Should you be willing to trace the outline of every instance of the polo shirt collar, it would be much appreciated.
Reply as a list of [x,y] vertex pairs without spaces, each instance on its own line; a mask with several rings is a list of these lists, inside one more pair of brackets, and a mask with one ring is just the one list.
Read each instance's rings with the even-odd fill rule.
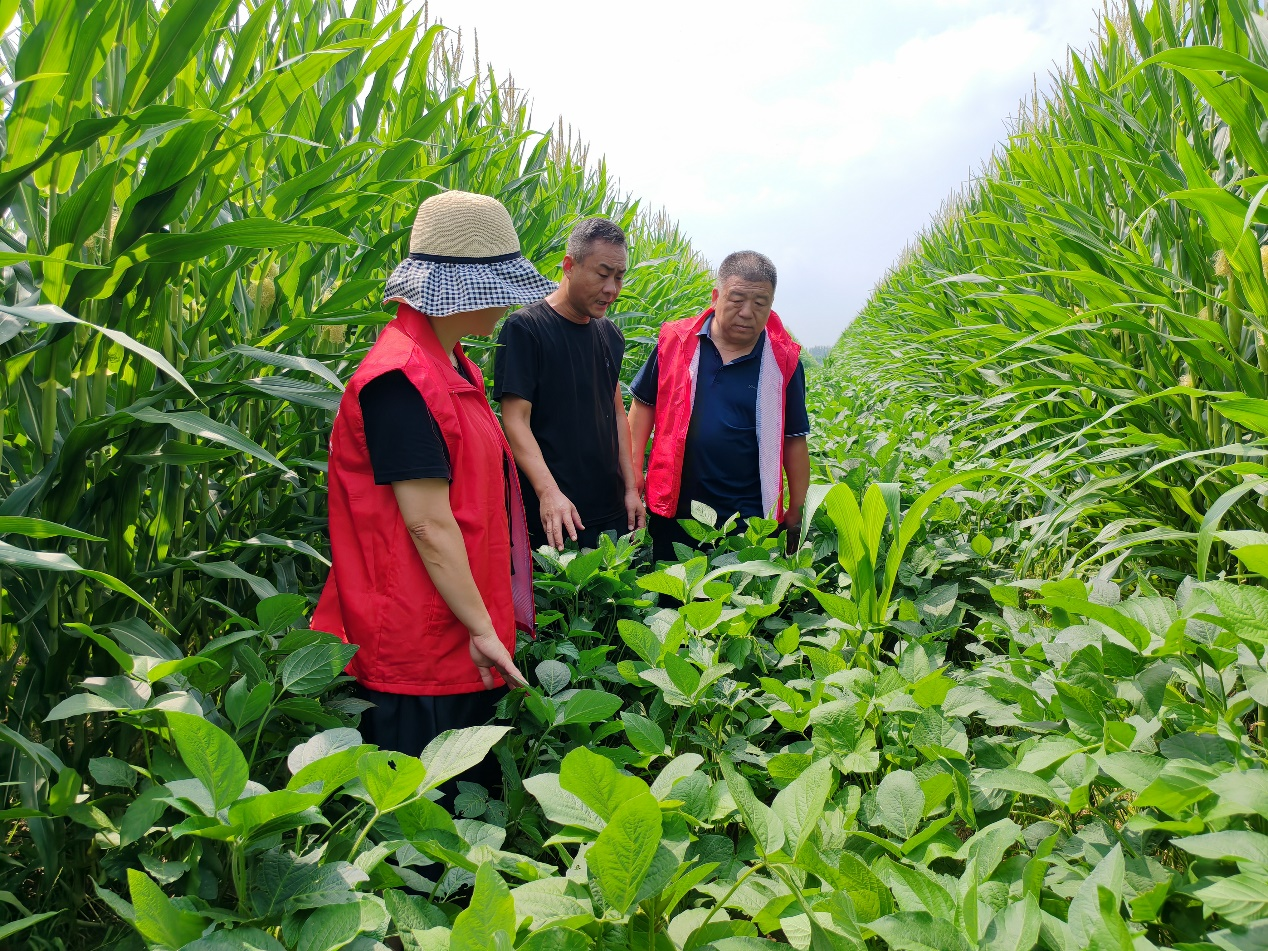
[[[731,365],[747,361],[758,356],[760,349],[764,344],[766,332],[763,330],[758,339],[754,347],[749,353],[735,359],[728,364],[723,365]],[[711,313],[705,320],[701,328],[696,335],[699,337],[709,338],[709,333],[714,316]],[[712,344],[711,338],[709,341]]]

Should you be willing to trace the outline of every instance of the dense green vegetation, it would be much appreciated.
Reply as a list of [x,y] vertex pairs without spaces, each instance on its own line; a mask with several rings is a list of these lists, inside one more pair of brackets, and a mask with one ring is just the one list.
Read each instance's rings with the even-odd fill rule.
[[[21,31],[4,50],[7,117],[0,185],[4,214],[0,495],[6,851],[0,870],[1,938],[32,948],[268,949],[758,949],[1247,949],[1268,947],[1267,593],[1263,450],[1268,292],[1260,261],[1268,165],[1261,157],[1268,71],[1260,15],[1239,0],[1126,9],[1029,116],[988,172],[922,239],[811,379],[816,475],[804,535],[784,541],[761,519],[730,533],[702,508],[678,563],[652,566],[637,539],[538,560],[539,637],[519,650],[536,687],[508,698],[505,725],[444,736],[416,760],[362,745],[342,671],[350,649],[304,623],[323,576],[323,448],[340,387],[384,320],[375,298],[421,197],[450,185],[499,194],[513,210],[529,255],[549,271],[576,216],[602,210],[631,225],[636,265],[619,317],[639,346],[657,321],[695,311],[709,277],[676,230],[639,215],[569,143],[532,133],[520,93],[481,70],[466,71],[459,40],[362,1],[348,18],[338,2],[224,2],[17,2]],[[503,767],[503,792],[467,785],[448,812],[426,794],[492,748]]]

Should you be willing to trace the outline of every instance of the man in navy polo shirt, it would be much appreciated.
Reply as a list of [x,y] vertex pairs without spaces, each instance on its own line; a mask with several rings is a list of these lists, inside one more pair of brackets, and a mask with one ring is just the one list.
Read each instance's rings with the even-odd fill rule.
[[[693,544],[677,520],[689,518],[691,501],[703,502],[716,511],[720,522],[737,512],[741,518],[774,517],[788,530],[798,529],[809,480],[808,424],[805,375],[799,359],[800,349],[771,310],[776,282],[776,269],[767,256],[745,250],[723,260],[712,296],[712,307],[700,316],[664,324],[657,348],[632,382],[633,403],[630,414],[635,471],[641,473],[644,452],[654,429],[656,438],[644,483],[656,560],[674,558],[673,543]],[[786,510],[783,481],[786,474],[788,489]]]

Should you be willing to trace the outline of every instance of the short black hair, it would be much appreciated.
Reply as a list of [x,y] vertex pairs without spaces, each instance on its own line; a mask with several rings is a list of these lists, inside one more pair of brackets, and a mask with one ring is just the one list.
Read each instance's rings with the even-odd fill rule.
[[771,259],[765,255],[751,250],[744,250],[728,254],[723,260],[717,271],[717,283],[720,288],[730,277],[738,277],[743,280],[758,283],[764,282],[770,284],[772,291],[777,287],[777,271]]
[[582,261],[596,242],[604,242],[627,250],[627,241],[625,233],[617,224],[606,218],[600,217],[591,217],[581,221],[571,231],[566,246],[566,253],[575,261]]

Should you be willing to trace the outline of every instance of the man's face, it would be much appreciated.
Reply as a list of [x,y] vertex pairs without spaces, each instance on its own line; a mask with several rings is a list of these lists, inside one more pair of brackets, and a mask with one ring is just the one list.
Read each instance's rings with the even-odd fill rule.
[[628,262],[626,250],[621,246],[603,241],[597,241],[591,244],[583,259],[579,261],[569,256],[564,257],[563,269],[568,278],[566,292],[569,303],[580,313],[594,319],[602,318],[620,294]]
[[715,313],[715,324],[724,341],[733,346],[753,345],[768,323],[773,303],[774,290],[769,283],[749,281],[732,275],[721,287],[715,287],[711,295]]

